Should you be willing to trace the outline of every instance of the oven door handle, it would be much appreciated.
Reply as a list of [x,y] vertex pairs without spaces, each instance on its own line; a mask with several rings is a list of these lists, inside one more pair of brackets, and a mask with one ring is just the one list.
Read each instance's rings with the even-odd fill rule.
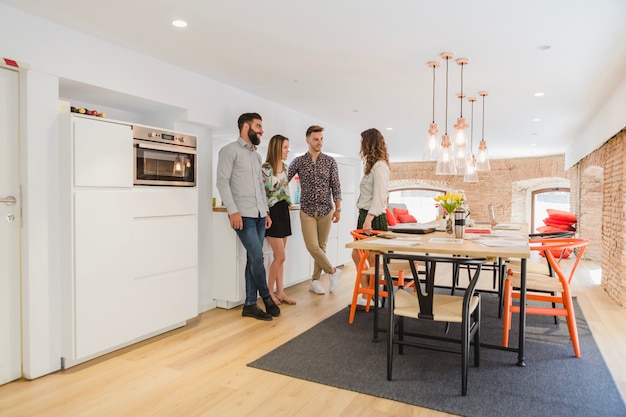
[[150,150],[159,150],[183,154],[190,154],[197,155],[197,149],[181,146],[170,145],[164,144],[156,144],[152,143],[148,144],[142,143],[135,143],[138,148]]

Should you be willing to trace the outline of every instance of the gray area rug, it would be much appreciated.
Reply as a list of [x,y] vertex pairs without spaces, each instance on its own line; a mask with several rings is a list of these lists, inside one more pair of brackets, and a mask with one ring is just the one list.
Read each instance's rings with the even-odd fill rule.
[[[404,355],[394,354],[393,381],[386,380],[386,333],[380,333],[380,343],[372,342],[373,314],[358,310],[353,325],[348,324],[349,308],[344,309],[300,335],[253,362],[249,366],[327,385],[464,416],[550,416],[626,416],[626,407],[604,362],[581,311],[576,304],[578,327],[582,358],[575,358],[565,323],[561,318],[557,326],[551,317],[527,316],[526,367],[516,367],[517,353],[482,347],[480,368],[469,368],[467,397],[461,396],[461,382],[460,355],[417,348],[405,348]],[[497,298],[491,294],[483,294],[481,337],[483,343],[501,344],[502,322],[497,317]],[[443,336],[443,323],[430,323],[421,321],[418,328],[412,323],[409,329]],[[517,333],[511,330],[511,345],[517,345]],[[381,309],[381,326],[386,326],[385,309]],[[457,331],[454,324],[447,336],[456,337]],[[518,326],[515,313],[512,326]]]

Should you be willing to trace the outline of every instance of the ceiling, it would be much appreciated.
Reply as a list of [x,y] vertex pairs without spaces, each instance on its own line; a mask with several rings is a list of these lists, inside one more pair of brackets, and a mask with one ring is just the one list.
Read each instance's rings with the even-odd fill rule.
[[[436,73],[435,98],[435,119],[441,133],[454,134],[453,126],[462,109],[456,94],[460,92],[461,72],[454,60],[449,61],[448,115],[446,125],[445,98],[445,62],[438,56],[442,52],[454,52],[454,58],[469,58],[469,64],[464,66],[463,92],[472,97],[482,90],[490,91],[485,100],[484,133],[492,159],[564,153],[572,139],[588,123],[626,74],[626,0],[534,0],[520,1],[498,0],[359,0],[320,0],[316,1],[268,0],[219,1],[215,0],[111,0],[87,3],[83,0],[0,0],[5,4],[99,38],[166,61],[259,96],[358,134],[371,126],[380,129],[388,141],[392,161],[422,160],[429,123],[433,120],[433,75],[426,62],[437,59],[442,63]],[[473,135],[475,152],[482,134],[482,100],[474,105]],[[174,19],[185,19],[189,26],[183,30],[170,25]],[[462,113],[471,124],[471,106],[466,101]]]

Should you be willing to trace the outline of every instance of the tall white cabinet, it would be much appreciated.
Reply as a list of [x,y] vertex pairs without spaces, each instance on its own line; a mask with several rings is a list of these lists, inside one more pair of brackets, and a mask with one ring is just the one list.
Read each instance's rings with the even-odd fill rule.
[[186,320],[197,315],[197,188],[155,187],[133,187],[133,146],[131,125],[75,115],[64,115],[62,122],[62,211],[63,285],[62,291],[63,313],[63,366],[68,367],[185,324]]

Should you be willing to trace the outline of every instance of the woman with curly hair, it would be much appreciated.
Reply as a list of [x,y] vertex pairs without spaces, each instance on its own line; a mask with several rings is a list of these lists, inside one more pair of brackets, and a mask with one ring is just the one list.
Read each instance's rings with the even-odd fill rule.
[[[389,157],[384,137],[379,130],[372,128],[361,132],[361,140],[360,155],[364,163],[364,175],[360,183],[360,193],[357,203],[359,214],[357,225],[357,229],[361,229],[366,233],[376,230],[386,231],[388,226],[386,215],[390,174]],[[359,263],[359,256],[356,250],[353,250],[352,257],[356,265]],[[360,295],[356,303],[363,306],[366,301]],[[364,287],[368,286],[368,277],[364,275],[364,282],[360,283]],[[370,265],[374,262],[371,258]]]

